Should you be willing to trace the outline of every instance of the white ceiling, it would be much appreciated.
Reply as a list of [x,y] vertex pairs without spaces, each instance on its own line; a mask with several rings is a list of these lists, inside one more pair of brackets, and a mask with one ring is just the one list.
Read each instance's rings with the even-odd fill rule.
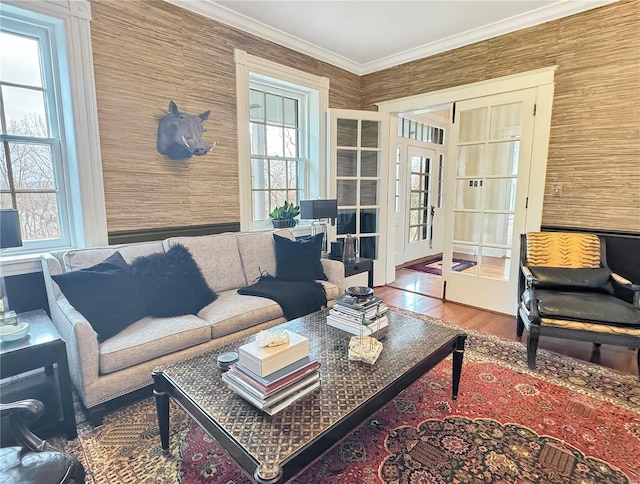
[[165,0],[175,4],[332,64],[359,75],[366,74],[513,31],[610,3],[616,0],[423,0],[419,1],[381,0],[320,1],[316,0],[279,1],[265,0],[257,1]]

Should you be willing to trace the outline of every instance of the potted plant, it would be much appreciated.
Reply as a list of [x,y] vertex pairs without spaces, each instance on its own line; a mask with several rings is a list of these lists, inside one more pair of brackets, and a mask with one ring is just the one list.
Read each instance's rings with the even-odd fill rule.
[[299,222],[295,217],[299,215],[300,211],[300,207],[286,201],[285,201],[283,206],[277,207],[269,214],[271,222],[275,228],[284,228],[293,227]]

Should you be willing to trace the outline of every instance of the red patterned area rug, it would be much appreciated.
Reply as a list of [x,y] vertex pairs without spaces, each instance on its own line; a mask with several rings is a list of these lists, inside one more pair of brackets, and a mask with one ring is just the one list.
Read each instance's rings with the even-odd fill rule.
[[[406,267],[407,269],[439,275],[442,275],[443,260],[441,256],[438,258],[425,261]],[[455,258],[453,258],[451,270],[455,272],[460,272],[476,265],[476,262]]]
[[[335,483],[640,483],[640,381],[635,376],[616,373],[601,367],[540,350],[537,371],[526,368],[526,351],[522,344],[467,330],[468,336],[458,402],[450,398],[451,360],[446,360],[422,377],[353,432],[310,465],[292,481],[299,484],[314,482]],[[81,421],[78,440],[59,442],[81,459],[89,471],[88,483],[251,483],[225,451],[173,403],[171,411],[171,455],[165,458],[160,450],[154,403],[150,398],[107,416],[105,424],[95,429]],[[445,324],[424,316],[398,310],[424,320]]]

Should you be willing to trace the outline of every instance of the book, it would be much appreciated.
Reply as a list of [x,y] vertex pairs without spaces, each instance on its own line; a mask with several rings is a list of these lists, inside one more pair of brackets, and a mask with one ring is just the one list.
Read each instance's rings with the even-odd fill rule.
[[289,339],[289,343],[270,347],[263,347],[255,340],[249,343],[243,345],[238,349],[239,357],[239,363],[243,366],[259,376],[264,377],[281,369],[309,355],[309,340],[305,337],[292,332],[288,330],[283,330],[288,333]]
[[388,326],[388,319],[385,317],[380,319],[380,320],[369,325],[355,324],[346,320],[329,315],[327,318],[327,324],[352,334],[357,335],[369,336],[374,335]]
[[302,367],[287,374],[273,382],[265,384],[255,375],[249,372],[236,364],[232,365],[228,371],[234,377],[244,381],[262,395],[267,396],[283,388],[292,383],[294,383],[309,374],[318,371],[320,367],[320,362],[315,360]]
[[367,320],[374,320],[378,317],[387,313],[389,308],[385,305],[381,304],[377,306],[370,311],[365,312],[343,308],[334,305],[334,307],[330,309],[330,314],[343,315],[341,316],[353,318],[361,321],[363,317]]
[[261,407],[274,404],[311,382],[316,381],[320,379],[320,373],[316,371],[308,375],[293,382],[289,385],[269,395],[265,395],[260,392],[254,387],[249,384],[244,380],[240,379],[235,375],[227,372],[223,374],[223,381],[229,385],[230,383],[241,389],[257,401],[260,402]]
[[266,399],[261,399],[251,392],[248,387],[235,380],[226,373],[222,373],[222,378],[229,388],[237,394],[259,409],[271,415],[281,410],[294,401],[316,388],[320,386],[320,375],[318,371],[306,377],[295,384],[281,391]]
[[352,296],[347,295],[344,295],[334,298],[334,303],[342,306],[351,308],[356,309],[366,309],[378,304],[383,300],[378,297],[374,297],[369,299],[365,301],[358,301],[358,299]]
[[256,374],[242,365],[239,361],[231,366],[230,369],[241,372],[258,384],[267,387],[271,385],[275,385],[287,377],[300,370],[312,365],[319,365],[319,361],[315,358],[311,358],[310,356],[306,356],[269,375],[262,377]]

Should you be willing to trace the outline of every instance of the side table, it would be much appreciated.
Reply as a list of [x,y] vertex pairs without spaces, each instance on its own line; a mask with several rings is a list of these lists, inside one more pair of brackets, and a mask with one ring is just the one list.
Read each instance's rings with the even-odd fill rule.
[[[62,426],[67,439],[73,439],[77,437],[77,431],[65,342],[45,312],[42,309],[18,314],[18,322],[27,322],[31,325],[28,335],[16,341],[1,341],[0,346],[0,378],[4,379],[16,375],[40,368],[44,368],[45,379],[54,381],[57,387],[62,417]],[[11,381],[2,387],[5,398],[9,386],[20,386],[19,376],[15,381]],[[57,378],[54,372],[54,364],[57,368]],[[51,402],[44,402],[46,407]],[[30,398],[26,396],[21,398]]]
[[[357,257],[353,262],[343,262],[345,269],[345,277],[348,277],[357,274],[368,272],[368,287],[373,288],[374,279],[373,278],[373,259]],[[333,259],[338,260],[342,261],[342,259]]]

